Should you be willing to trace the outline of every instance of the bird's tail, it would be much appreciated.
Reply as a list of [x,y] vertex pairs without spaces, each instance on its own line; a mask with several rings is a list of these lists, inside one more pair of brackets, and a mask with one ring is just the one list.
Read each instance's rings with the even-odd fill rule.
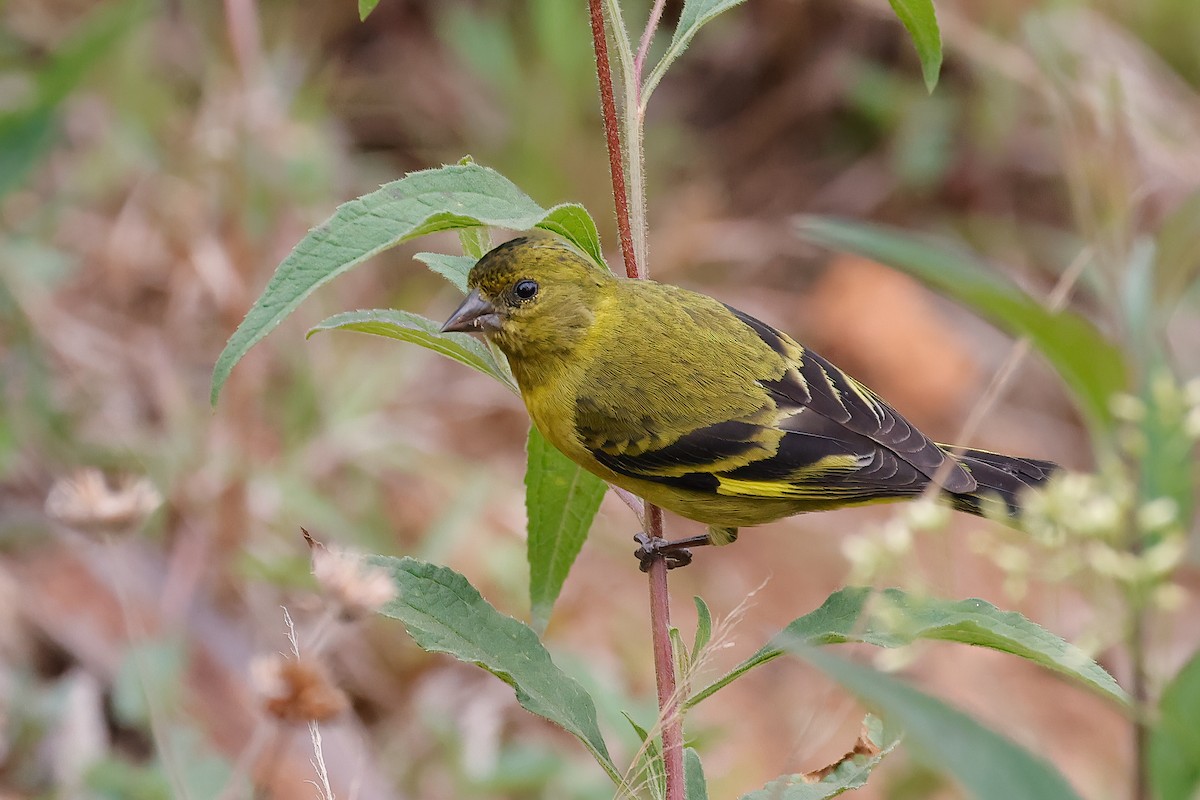
[[968,469],[977,482],[979,487],[972,493],[950,494],[949,499],[953,507],[961,511],[982,516],[988,508],[998,508],[997,499],[1003,502],[1004,508],[1010,516],[1018,516],[1021,506],[1021,493],[1044,484],[1059,467],[1054,462],[1022,458],[967,448],[958,458],[961,464]]

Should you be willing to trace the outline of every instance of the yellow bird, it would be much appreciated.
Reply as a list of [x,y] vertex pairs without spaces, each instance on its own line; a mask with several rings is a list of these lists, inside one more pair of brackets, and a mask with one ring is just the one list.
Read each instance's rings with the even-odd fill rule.
[[653,504],[708,525],[708,534],[669,542],[639,538],[643,566],[663,555],[673,567],[690,562],[689,546],[732,543],[739,527],[761,524],[798,513],[915,497],[935,480],[952,508],[978,515],[990,504],[1015,516],[1023,490],[1043,483],[1056,468],[1053,463],[968,449],[955,457],[950,447],[933,442],[868,388],[785,334],[710,297],[670,285],[615,276],[562,239],[537,232],[508,241],[486,254],[469,272],[467,298],[443,325],[443,332],[483,333],[505,353],[533,422],[548,441],[581,467]]

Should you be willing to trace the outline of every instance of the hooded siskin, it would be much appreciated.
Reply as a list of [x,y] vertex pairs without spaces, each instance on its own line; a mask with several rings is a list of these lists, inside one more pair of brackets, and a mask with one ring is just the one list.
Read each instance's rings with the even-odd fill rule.
[[717,545],[734,539],[738,527],[763,523],[796,513],[915,497],[937,476],[943,493],[954,508],[979,515],[989,502],[1015,515],[1021,490],[1045,482],[1055,464],[968,449],[957,459],[919,431],[869,389],[783,333],[710,297],[674,286],[614,276],[557,236],[534,234],[508,241],[485,255],[469,273],[469,296],[442,328],[446,331],[484,332],[506,355],[532,420],[544,437],[578,465],[658,506],[709,525],[709,540]]

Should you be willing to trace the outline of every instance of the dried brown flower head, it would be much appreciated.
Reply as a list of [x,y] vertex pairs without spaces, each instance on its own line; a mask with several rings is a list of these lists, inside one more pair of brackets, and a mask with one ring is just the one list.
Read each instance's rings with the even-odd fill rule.
[[335,684],[324,665],[316,661],[290,658],[274,655],[256,658],[251,665],[251,681],[262,699],[264,711],[278,720],[289,723],[324,722],[344,712],[348,706],[347,696]]

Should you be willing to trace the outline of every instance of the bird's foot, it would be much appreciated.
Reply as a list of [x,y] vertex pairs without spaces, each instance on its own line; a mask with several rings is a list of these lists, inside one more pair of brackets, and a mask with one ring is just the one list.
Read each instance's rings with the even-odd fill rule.
[[664,559],[668,570],[686,566],[692,562],[692,553],[685,545],[689,543],[685,541],[672,542],[662,538],[651,537],[644,532],[639,532],[633,539],[640,545],[634,554],[639,559],[641,572],[648,572],[651,566],[656,560]]

